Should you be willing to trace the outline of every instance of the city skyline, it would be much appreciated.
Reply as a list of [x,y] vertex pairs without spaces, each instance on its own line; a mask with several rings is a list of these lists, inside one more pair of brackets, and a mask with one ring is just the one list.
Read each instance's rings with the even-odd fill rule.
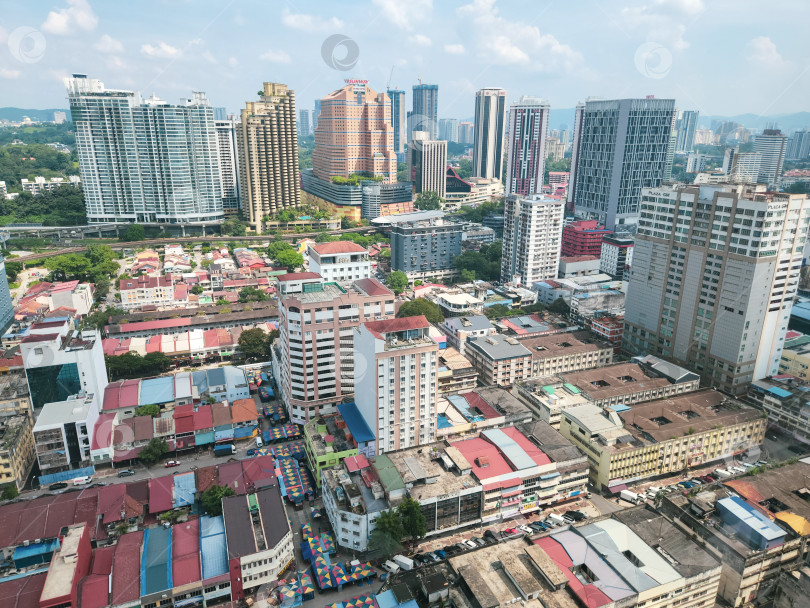
[[[364,78],[378,91],[389,85],[406,91],[419,82],[440,84],[439,117],[468,118],[473,115],[475,90],[485,87],[505,87],[509,104],[525,94],[547,97],[552,108],[570,109],[588,97],[623,98],[650,96],[676,98],[679,109],[695,109],[703,116],[751,113],[766,115],[801,111],[803,94],[810,90],[810,74],[803,67],[799,18],[772,28],[782,10],[798,18],[807,6],[785,0],[764,14],[752,3],[659,0],[649,6],[633,1],[608,13],[598,7],[536,7],[526,3],[507,4],[486,0],[445,6],[422,0],[408,13],[389,0],[354,1],[337,11],[327,3],[307,6],[308,14],[291,7],[204,3],[161,8],[162,20],[146,22],[158,5],[148,2],[137,15],[113,5],[74,0],[64,4],[36,7],[8,6],[0,23],[0,79],[5,85],[0,104],[21,107],[66,107],[60,79],[74,72],[91,73],[120,87],[157,93],[171,102],[193,90],[205,91],[213,104],[235,112],[252,92],[252,82],[286,82],[302,100],[319,98],[339,87],[344,78]],[[720,45],[715,33],[721,25],[735,33]],[[769,79],[770,87],[751,87],[745,83],[759,76]],[[712,71],[702,69],[706,56],[712,56]],[[587,39],[576,36],[579,27],[589,32]],[[238,49],[226,44],[231,39],[241,40]],[[599,50],[609,43],[611,53]]]

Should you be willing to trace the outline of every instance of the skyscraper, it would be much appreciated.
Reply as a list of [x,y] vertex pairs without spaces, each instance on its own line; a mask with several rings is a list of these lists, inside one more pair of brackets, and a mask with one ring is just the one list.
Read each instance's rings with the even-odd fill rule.
[[466,144],[471,145],[474,141],[474,127],[473,123],[467,122],[460,122],[458,125],[458,143]]
[[390,118],[391,103],[384,93],[377,93],[366,84],[349,84],[321,99],[321,110],[312,161],[314,176],[325,181],[336,177],[347,178],[354,174],[363,174],[369,177],[380,178],[385,183],[396,182],[396,158],[393,150],[394,132]]
[[561,246],[561,240],[565,208],[563,201],[546,197],[542,195],[534,195],[530,197],[509,196],[505,197],[502,263],[501,276],[502,282],[515,282],[530,289],[535,282],[557,278]]
[[681,112],[676,124],[677,135],[675,151],[679,153],[687,153],[691,152],[694,146],[694,138],[699,116],[699,111],[685,111]]
[[719,185],[646,188],[642,191],[641,210],[626,301],[624,347],[634,353],[661,355],[700,373],[703,381],[732,394],[744,394],[749,382],[777,373],[792,303],[796,293],[810,216],[810,203],[804,195],[752,192],[744,186]]
[[761,154],[760,168],[758,181],[768,185],[778,183],[781,177],[787,144],[787,136],[783,134],[777,129],[765,129],[762,134],[756,136],[754,143],[754,152]]
[[311,135],[310,126],[310,115],[309,110],[305,109],[301,109],[299,112],[299,121],[298,136],[305,137]]
[[298,150],[296,126],[295,93],[284,84],[265,82],[259,101],[248,101],[241,113],[240,133],[238,139],[242,203],[244,214],[257,233],[262,233],[263,217],[300,204]]
[[0,255],[0,330],[4,330],[10,323],[14,315],[14,307],[10,292],[6,273],[4,256]]
[[241,207],[241,194],[238,167],[238,120],[232,115],[224,119],[215,121],[215,125],[217,137],[217,145],[221,179],[223,212],[227,215],[233,215],[238,213]]
[[791,160],[806,160],[810,155],[810,130],[805,129],[801,129],[793,132],[788,144],[786,152],[786,159]]
[[408,160],[408,176],[413,185],[413,190],[415,194],[426,192],[435,192],[443,199],[446,194],[447,141],[442,140],[434,141],[428,140],[426,132],[416,131],[414,135],[414,139],[409,143],[407,156]]
[[390,119],[394,134],[394,152],[399,155],[404,154],[406,141],[406,119],[405,96],[405,91],[388,89],[387,94],[391,103],[391,108]]
[[366,322],[354,329],[354,360],[356,365],[355,400],[359,411],[376,436],[378,453],[429,444],[436,440],[436,407],[438,395],[438,346],[428,333],[430,325],[423,315],[394,319]]
[[106,89],[101,81],[79,74],[65,80],[72,116],[76,130],[76,147],[89,222],[197,223],[218,221],[223,218],[216,131],[213,110],[204,94],[196,92],[182,105],[171,105],[155,97],[143,100],[137,92]]
[[458,123],[457,119],[449,118],[439,119],[439,139],[449,142],[458,142]]
[[574,204],[576,185],[576,174],[582,130],[584,116],[585,104],[581,102],[576,105],[575,112],[573,138],[571,146],[571,156],[566,207],[566,212],[570,214],[574,214]]
[[507,169],[505,183],[505,195],[530,196],[541,191],[544,180],[546,153],[546,140],[550,107],[548,102],[536,97],[522,96],[519,101],[510,106],[507,151]]
[[572,194],[576,213],[593,217],[612,230],[617,225],[637,222],[639,199],[642,187],[659,187],[667,170],[675,108],[673,99],[588,100],[575,120],[575,140],[573,144],[572,178],[575,182]]
[[412,113],[412,122],[409,126],[410,130],[408,134],[409,142],[412,137],[412,131],[427,131],[431,140],[438,140],[438,85],[420,84],[413,86]]
[[501,179],[503,171],[503,158],[504,130],[506,122],[506,90],[498,88],[485,88],[478,91],[476,97],[473,154],[473,177]]
[[317,126],[321,108],[321,100],[317,98],[314,102],[314,108],[312,118],[312,130],[313,135]]

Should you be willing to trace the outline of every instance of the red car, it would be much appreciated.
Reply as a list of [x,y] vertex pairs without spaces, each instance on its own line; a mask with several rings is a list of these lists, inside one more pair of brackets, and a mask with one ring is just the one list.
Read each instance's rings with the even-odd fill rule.
[[181,462],[174,460],[170,460],[165,463],[165,468],[180,466]]
[[510,534],[514,534],[520,532],[515,528],[509,528],[505,530],[505,533]]

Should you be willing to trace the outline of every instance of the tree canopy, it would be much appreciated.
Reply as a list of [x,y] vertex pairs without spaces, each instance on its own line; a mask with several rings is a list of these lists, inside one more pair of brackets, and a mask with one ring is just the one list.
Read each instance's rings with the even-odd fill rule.
[[464,273],[461,277],[463,281],[469,281],[471,276],[470,272],[474,273],[474,279],[489,281],[495,281],[500,279],[501,270],[502,248],[502,244],[500,240],[488,245],[482,245],[479,251],[475,251],[469,250],[454,258],[453,263],[454,267]]
[[38,222],[48,226],[74,226],[87,224],[83,191],[71,185],[63,185],[51,191],[47,191],[34,195],[27,192],[23,192],[13,199],[0,200],[0,219],[1,223],[24,222]]
[[136,224],[132,224],[127,227],[124,233],[120,238],[121,241],[132,242],[137,241],[141,241],[145,239],[145,229],[142,225]]
[[263,291],[250,286],[246,286],[239,291],[239,301],[243,303],[250,302],[260,302],[268,299],[268,295]]
[[568,315],[570,312],[570,307],[565,301],[562,297],[558,297],[553,303],[548,306],[548,310],[553,313],[564,315]]
[[171,360],[164,354],[160,352],[151,352],[144,356],[133,351],[120,355],[105,355],[105,362],[110,380],[133,378],[158,375],[167,371],[171,368]]
[[256,328],[243,331],[240,336],[238,342],[239,351],[249,360],[269,360],[271,351],[270,350],[273,339],[272,335],[267,334],[263,330]]
[[205,511],[211,516],[218,516],[222,514],[222,504],[221,502],[224,497],[233,496],[235,493],[231,487],[218,485],[213,485],[203,492],[200,496],[200,502]]
[[142,448],[139,454],[139,457],[142,462],[148,465],[154,464],[164,456],[169,450],[168,446],[165,440],[161,438],[153,438],[147,445]]
[[141,406],[137,407],[134,411],[134,417],[149,416],[153,418],[160,416],[160,409],[159,405],[155,404],[148,404]]
[[386,281],[389,288],[397,295],[401,294],[408,286],[409,281],[407,276],[404,272],[396,270],[390,273]]
[[424,537],[426,533],[426,519],[421,511],[419,502],[412,498],[408,497],[403,500],[397,508],[397,511],[401,519],[404,537],[411,539],[414,542]]
[[247,225],[241,221],[235,218],[231,218],[224,221],[221,227],[222,234],[230,236],[245,236],[247,231]]
[[400,308],[397,314],[397,318],[424,315],[429,323],[441,323],[444,319],[443,313],[438,305],[431,301],[424,298],[415,298],[417,299],[403,303]]
[[422,192],[417,195],[414,201],[414,207],[420,210],[440,210],[444,201],[435,191],[425,191],[427,192]]

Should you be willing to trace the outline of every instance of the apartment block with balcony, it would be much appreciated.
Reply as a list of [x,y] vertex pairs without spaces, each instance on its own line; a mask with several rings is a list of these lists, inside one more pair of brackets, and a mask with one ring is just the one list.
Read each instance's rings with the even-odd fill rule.
[[36,458],[32,431],[33,427],[33,419],[27,385],[24,378],[16,375],[10,375],[0,378],[0,486],[13,483],[20,491],[25,484],[29,473]]
[[320,274],[327,281],[343,282],[369,278],[371,274],[371,264],[367,249],[350,241],[334,241],[336,242],[318,243],[310,244],[307,251],[309,262],[309,271]]

